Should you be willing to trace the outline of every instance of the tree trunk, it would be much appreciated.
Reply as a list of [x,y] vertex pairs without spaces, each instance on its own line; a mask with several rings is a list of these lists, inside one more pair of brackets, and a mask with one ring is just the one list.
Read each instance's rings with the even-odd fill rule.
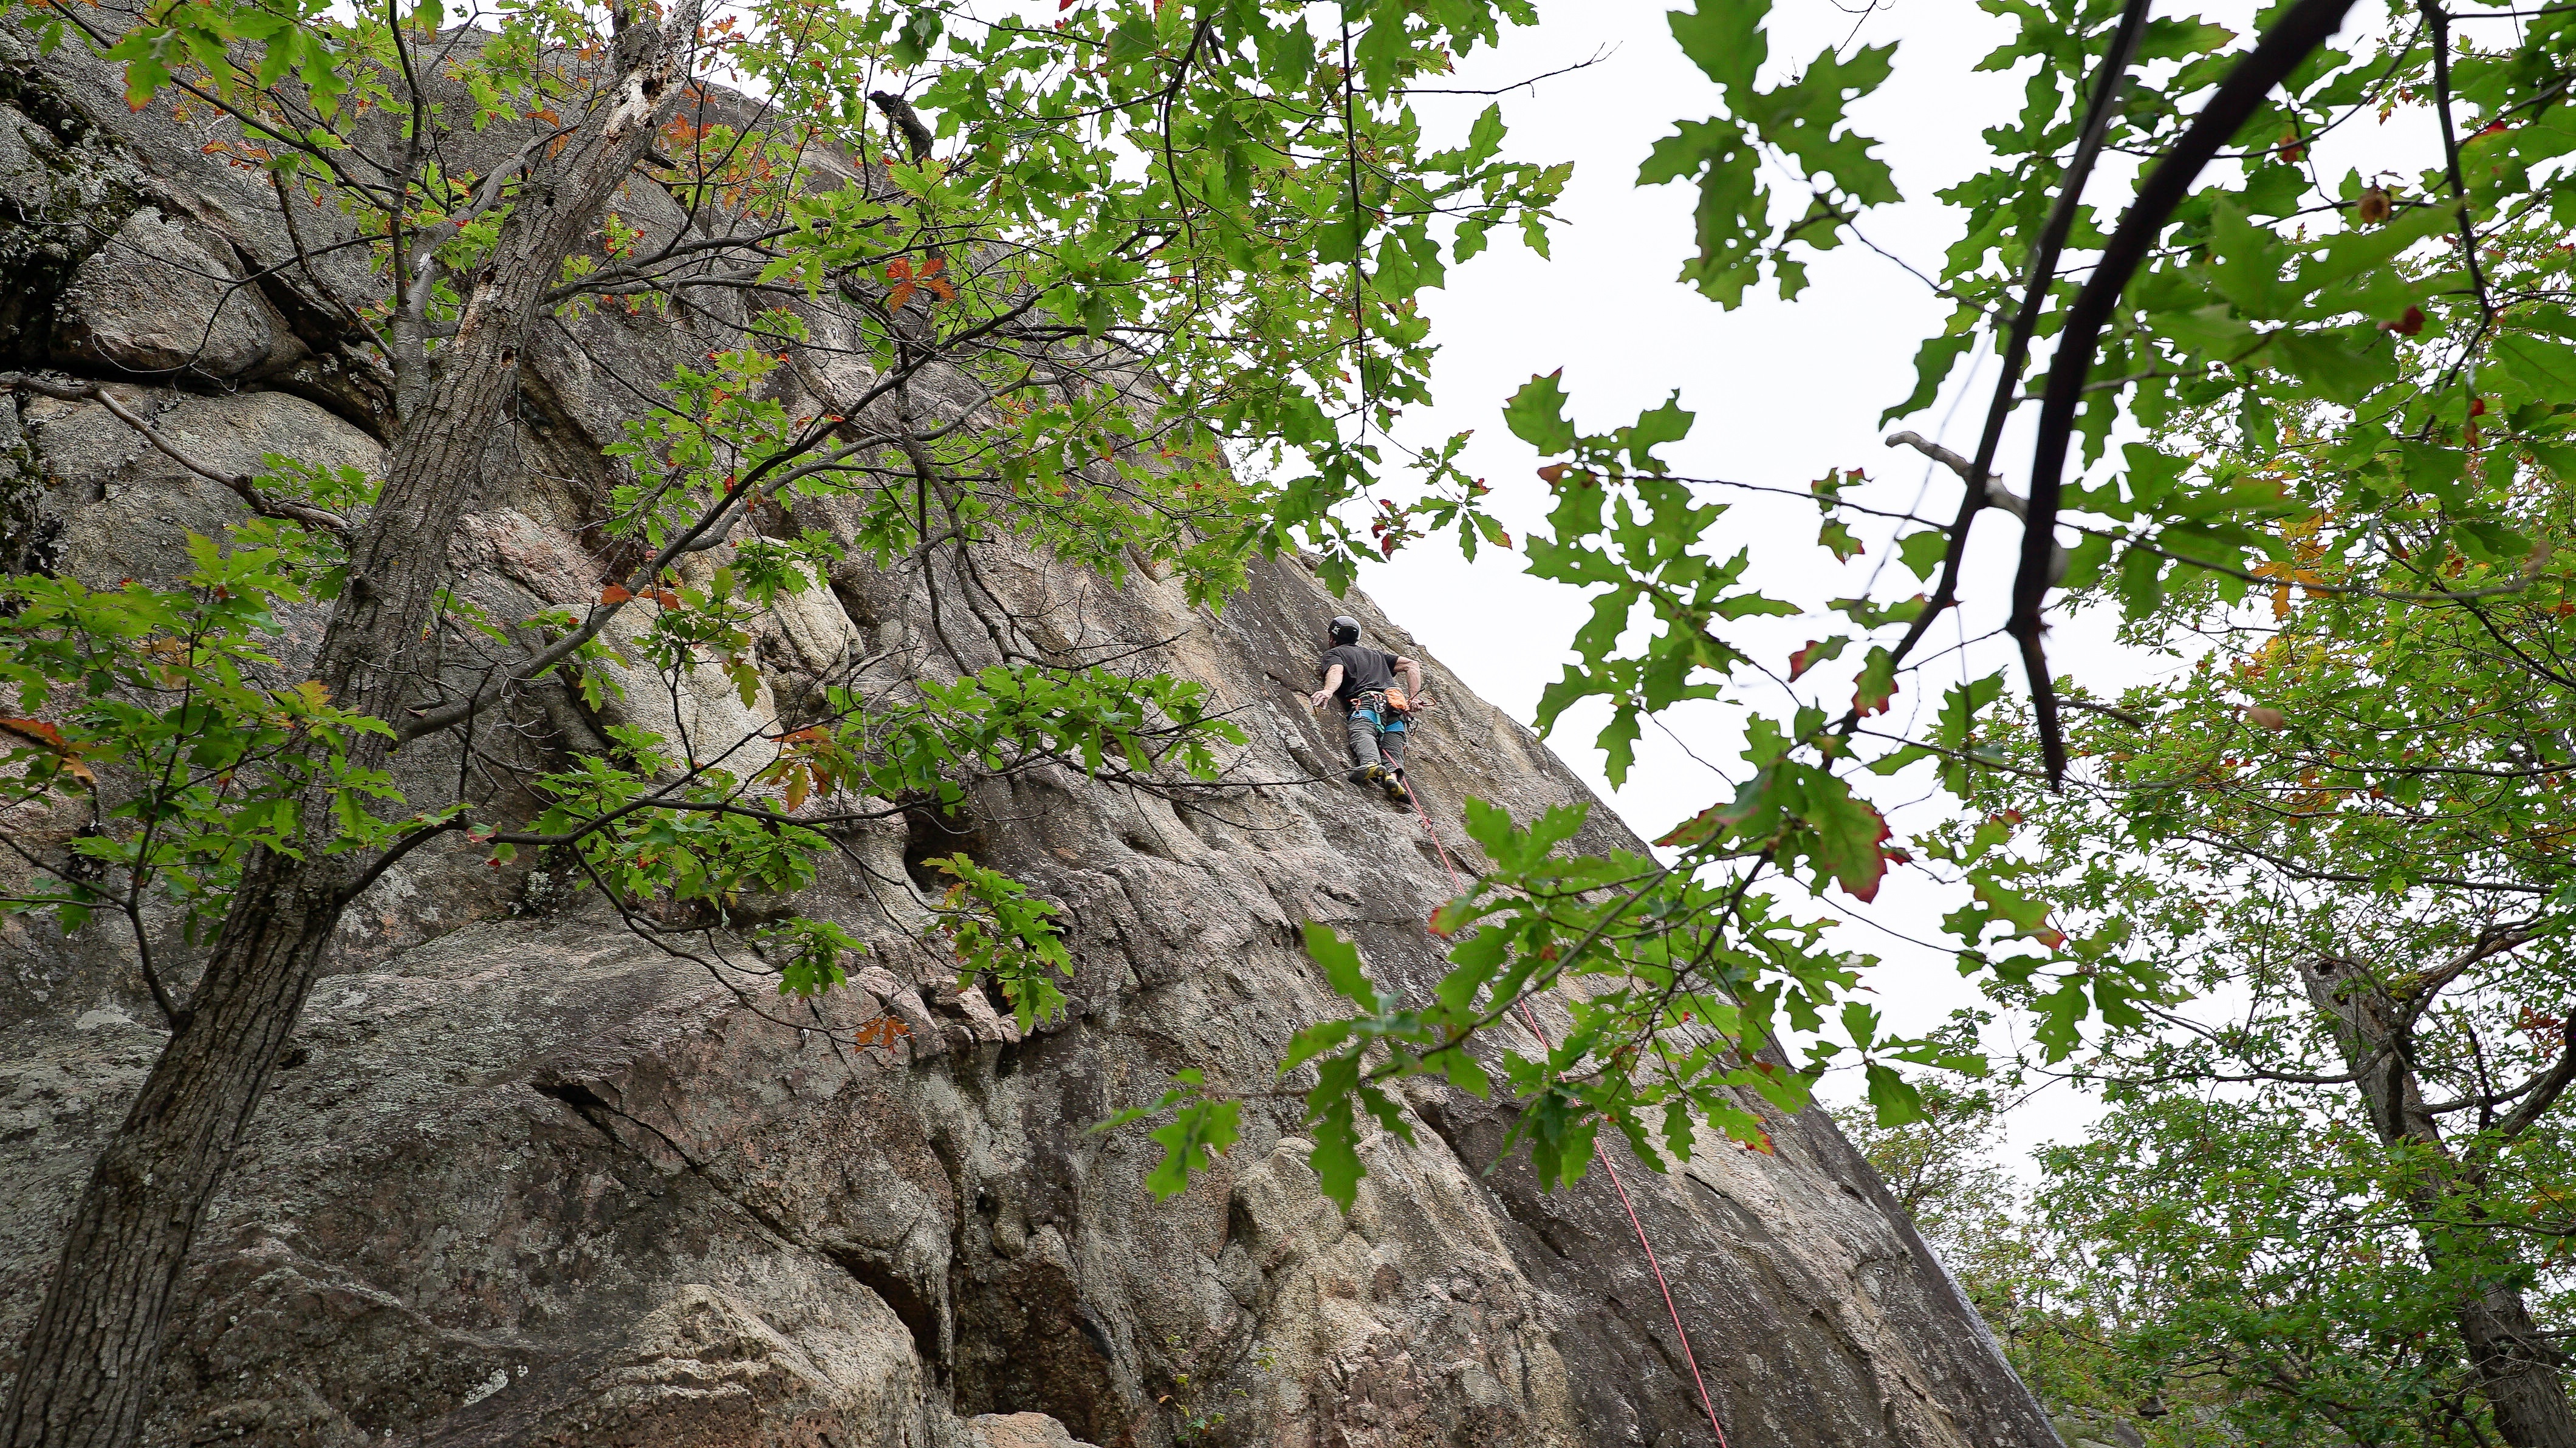
[[2576,1419],[2557,1366],[2558,1352],[2542,1337],[2529,1315],[2521,1291],[2497,1283],[2461,1307],[2457,1316],[2486,1400],[2507,1443],[2519,1448],[2576,1448]]
[[[2576,1448],[2576,1417],[2558,1370],[2559,1355],[2535,1327],[2521,1292],[2480,1264],[2438,1225],[2417,1232],[2424,1257],[2439,1279],[2477,1281],[2453,1308],[2483,1398],[2502,1437],[2513,1448]],[[2434,1116],[2428,1111],[2411,1062],[2411,1015],[2397,1006],[2365,971],[2349,962],[2324,959],[2300,967],[2311,1003],[2331,1022],[2379,1138],[2388,1146],[2423,1150],[2456,1167]],[[2464,1167],[2436,1181],[2424,1181],[2410,1196],[2410,1203],[2426,1221],[2440,1222],[2464,1202],[2474,1205],[2475,1177]]]
[[[0,1448],[122,1448],[138,1437],[156,1380],[167,1313],[191,1242],[295,1025],[364,860],[324,854],[333,827],[327,791],[304,798],[302,858],[262,851],[248,864],[191,1005],[79,1197],[0,1426]],[[633,25],[621,33],[592,114],[552,159],[534,166],[486,265],[471,278],[457,334],[440,349],[421,394],[407,402],[377,505],[350,548],[350,584],[336,603],[313,672],[341,706],[391,719],[416,681],[455,523],[471,499],[485,446],[516,386],[516,364],[538,298],[594,227],[601,207],[639,160],[678,98],[698,7],[677,5],[667,26]],[[348,751],[355,768],[382,768],[392,744],[364,735]]]

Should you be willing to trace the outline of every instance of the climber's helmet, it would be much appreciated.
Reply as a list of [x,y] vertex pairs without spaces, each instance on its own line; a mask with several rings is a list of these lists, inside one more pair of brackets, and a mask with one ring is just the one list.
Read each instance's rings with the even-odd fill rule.
[[1357,644],[1360,636],[1360,624],[1355,618],[1345,615],[1331,619],[1330,636],[1333,647]]

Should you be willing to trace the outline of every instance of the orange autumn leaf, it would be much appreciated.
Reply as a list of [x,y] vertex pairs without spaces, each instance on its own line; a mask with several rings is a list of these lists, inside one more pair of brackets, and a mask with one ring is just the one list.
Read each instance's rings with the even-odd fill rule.
[[56,725],[34,718],[0,717],[0,729],[26,740],[46,746],[59,753],[70,753],[71,747]]
[[0,731],[23,741],[42,747],[59,757],[65,768],[85,782],[95,783],[96,775],[78,758],[76,747],[66,740],[57,727],[49,722],[31,718],[0,717]]

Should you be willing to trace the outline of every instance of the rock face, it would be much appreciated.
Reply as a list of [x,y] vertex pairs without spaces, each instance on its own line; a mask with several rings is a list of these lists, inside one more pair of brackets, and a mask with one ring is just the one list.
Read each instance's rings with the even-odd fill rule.
[[[996,585],[1076,644],[1170,639],[1146,658],[1211,686],[1254,737],[1227,786],[1168,800],[1057,776],[983,788],[965,822],[911,821],[853,835],[847,862],[798,903],[870,937],[873,965],[813,1008],[750,992],[721,960],[674,959],[535,866],[504,875],[461,853],[423,850],[361,901],[196,1251],[178,1312],[151,1442],[304,1445],[894,1445],[959,1448],[1226,1443],[1355,1448],[1711,1442],[1660,1294],[1605,1178],[1548,1196],[1495,1155],[1509,1122],[1498,1108],[1426,1083],[1412,1091],[1416,1141],[1380,1136],[1348,1219],[1319,1197],[1292,1105],[1247,1108],[1244,1139],[1185,1197],[1157,1206],[1141,1188],[1156,1147],[1089,1127],[1189,1066],[1252,1087],[1330,998],[1293,941],[1310,918],[1356,938],[1382,975],[1418,991],[1438,972],[1424,914],[1449,891],[1432,843],[1411,815],[1337,783],[1285,783],[1338,772],[1338,740],[1295,702],[1331,612],[1358,612],[1375,640],[1422,652],[1362,600],[1330,600],[1295,562],[1266,563],[1220,617],[1144,574],[1115,585],[999,560]],[[382,380],[326,326],[347,273],[299,265],[272,192],[200,155],[199,136],[159,111],[129,117],[104,72],[0,38],[0,162],[16,220],[0,219],[0,345],[13,360],[126,383],[133,407],[230,467],[270,452],[369,468],[380,461]],[[1611,1148],[1658,1252],[1730,1439],[1739,1448],[2047,1448],[2056,1441],[1960,1296],[1861,1159],[1814,1114],[1771,1121],[1776,1157],[1711,1143],[1685,1171],[1660,1177]],[[62,1214],[163,1038],[118,939],[102,925],[64,941],[16,922],[0,938],[0,1385],[53,1262]],[[467,592],[499,609],[586,596],[601,569],[581,540],[609,473],[598,449],[691,341],[685,323],[599,318],[547,332],[454,555]],[[151,450],[93,403],[0,403],[0,554],[46,558],[93,582],[170,574],[186,536],[238,519],[240,503]],[[918,943],[926,856],[962,848],[1060,901],[1080,968],[1068,1017],[1025,1038]],[[1450,848],[1468,793],[1528,814],[1585,792],[1530,734],[1430,662],[1442,709],[1417,738],[1414,769]],[[853,570],[776,622],[758,712],[861,652],[919,648],[929,625],[908,583]],[[637,716],[720,730],[741,701],[715,689]],[[909,1028],[891,1047],[848,1048],[825,1033],[887,1014]],[[1635,843],[1598,811],[1581,847]]]

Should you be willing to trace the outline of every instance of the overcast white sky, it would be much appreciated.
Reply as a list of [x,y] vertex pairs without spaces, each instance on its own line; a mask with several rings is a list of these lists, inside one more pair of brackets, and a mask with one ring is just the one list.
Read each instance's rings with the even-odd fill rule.
[[[1852,245],[1815,260],[1812,290],[1792,304],[1763,300],[1728,313],[1674,279],[1690,247],[1691,186],[1635,187],[1637,164],[1677,119],[1708,116],[1717,92],[1670,40],[1662,4],[1549,5],[1544,23],[1471,60],[1465,84],[1496,86],[1608,51],[1601,63],[1502,98],[1518,155],[1577,162],[1549,262],[1512,243],[1462,269],[1428,303],[1443,350],[1434,375],[1439,406],[1415,417],[1404,435],[1416,444],[1475,428],[1467,458],[1517,537],[1539,523],[1549,503],[1533,454],[1500,424],[1499,403],[1533,374],[1562,368],[1579,423],[1596,431],[1629,419],[1676,388],[1699,420],[1689,441],[1664,453],[1684,473],[1800,487],[1832,468],[1862,467],[1911,491],[1927,477],[1923,458],[1883,448],[1877,415],[1912,390],[1914,345],[1940,328],[1949,308],[1893,262]],[[1900,42],[1896,80],[1857,111],[1861,131],[1879,138],[1909,200],[1862,223],[1869,240],[1930,273],[1960,226],[1931,193],[1981,169],[1988,153],[1979,132],[2019,108],[2019,79],[1972,68],[2008,31],[1965,0],[1897,0],[1864,17],[1827,0],[1787,0],[1775,23],[1772,66],[1782,72],[1860,30],[1859,43]],[[1364,575],[1360,583],[1480,694],[1527,720],[1587,610],[1578,593],[1522,573],[1520,554],[1486,551],[1470,566],[1446,543],[1427,543]],[[1590,742],[1602,716],[1569,717],[1550,742],[1649,838],[1732,790],[1732,784],[1689,756],[1736,767],[1735,710],[1703,705],[1674,717],[1678,741],[1649,729],[1626,787],[1611,791]],[[1854,593],[1887,551],[1866,533],[1870,551],[1838,577],[1815,544],[1818,515],[1810,505],[1743,503],[1720,524],[1753,552],[1769,592],[1805,603]],[[1975,997],[1942,958],[1879,931],[1852,929],[1847,943],[1885,957],[1877,1004],[1899,1025],[1928,1026]],[[1906,935],[1936,937],[1941,891],[1894,879],[1870,917]],[[1970,451],[1982,404],[1950,409],[1956,388],[1923,416],[1901,423]],[[2059,1135],[2089,1114],[2075,1101],[2037,1102],[2016,1137]],[[1747,629],[1774,666],[1820,629],[1808,620]],[[1484,99],[1423,97],[1425,117],[1472,118]],[[1996,568],[2017,540],[2008,520],[1990,514]],[[1930,478],[1934,509],[1955,508],[1955,485]]]
[[[1563,368],[1578,423],[1595,432],[1628,420],[1675,389],[1699,420],[1690,440],[1663,453],[1683,474],[1800,487],[1832,468],[1863,467],[1907,501],[1924,485],[1933,516],[1955,509],[1957,485],[1915,454],[1884,449],[1885,432],[1908,427],[1971,452],[1991,374],[1960,378],[1924,413],[1881,427],[1879,413],[1911,392],[1915,344],[1941,327],[1948,307],[1890,258],[1850,245],[1813,261],[1813,287],[1793,304],[1768,298],[1727,313],[1674,279],[1690,239],[1691,186],[1635,187],[1636,166],[1676,120],[1709,115],[1717,92],[1671,41],[1663,4],[1579,4],[1541,3],[1544,23],[1470,59],[1459,85],[1496,86],[1608,52],[1598,64],[1502,98],[1517,155],[1577,163],[1548,262],[1509,242],[1460,271],[1427,304],[1444,348],[1434,374],[1438,406],[1415,415],[1400,436],[1417,445],[1475,428],[1465,466],[1492,484],[1496,509],[1519,536],[1541,521],[1549,501],[1532,453],[1500,424],[1499,404],[1533,374]],[[1933,195],[1987,164],[1982,131],[2018,112],[2023,72],[1975,71],[2009,27],[1964,0],[1778,0],[1769,71],[1785,78],[1827,46],[1897,42],[1895,79],[1853,112],[1859,131],[1879,139],[1908,201],[1871,214],[1859,227],[1876,247],[1932,274],[1961,224]],[[1445,542],[1428,542],[1361,576],[1361,585],[1481,695],[1527,720],[1588,609],[1577,592],[1526,576],[1518,553],[1485,552],[1470,566]],[[1672,738],[1649,729],[1626,787],[1611,791],[1590,741],[1603,715],[1569,716],[1550,741],[1639,832],[1651,838],[1734,788],[1692,755],[1741,773],[1732,709],[1708,704],[1675,712]],[[1865,912],[1837,893],[1834,909],[1869,922],[1846,929],[1845,944],[1883,957],[1875,1001],[1896,1027],[1928,1027],[1977,998],[1941,953],[1898,938],[1936,939],[1953,892],[1902,869]],[[1889,550],[1864,529],[1870,552],[1837,572],[1817,546],[1812,505],[1745,501],[1719,525],[1752,554],[1766,592],[1804,604],[1856,593]],[[2344,129],[2316,149],[2320,174],[2432,164],[2430,116],[2414,111]],[[1972,638],[1999,623],[2019,538],[2011,519],[1988,512],[1970,558],[1971,604],[1933,642]],[[2117,649],[2102,617],[2057,620],[2051,656],[2058,669],[2111,689],[2164,665]],[[2026,1104],[2010,1133],[2020,1147],[2077,1133],[2095,1112],[2091,1102],[2059,1088]],[[1943,663],[1896,707],[1935,707],[1941,686],[2006,665],[2007,652],[1992,642]],[[1775,666],[1822,627],[1798,619],[1748,622],[1738,643]],[[2028,451],[2029,408],[2005,444],[1998,471],[2018,490]],[[1465,125],[1486,100],[1422,97],[1425,119]],[[2216,0],[2193,9],[2243,31],[2255,7],[2249,0]],[[2113,159],[2096,185],[2095,204],[2116,208],[2127,168]],[[1937,796],[1896,817],[1900,833],[1944,806]],[[1857,1094],[1849,1080],[1828,1087],[1829,1100]]]

